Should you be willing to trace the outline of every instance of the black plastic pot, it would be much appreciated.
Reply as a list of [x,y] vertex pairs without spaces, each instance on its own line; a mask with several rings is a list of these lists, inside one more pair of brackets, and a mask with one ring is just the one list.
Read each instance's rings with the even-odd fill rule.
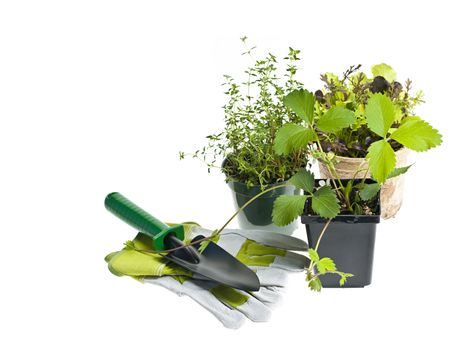
[[[363,287],[370,284],[372,280],[373,261],[376,231],[376,227],[380,220],[380,213],[379,194],[376,198],[376,212],[372,215],[339,215],[331,221],[320,243],[318,251],[320,257],[331,257],[335,262],[338,270],[345,272],[354,274],[354,276],[347,279],[346,284],[342,287]],[[307,235],[309,247],[314,248],[324,227],[327,220],[316,215],[308,214],[309,210],[309,202],[301,219],[302,223],[306,226]],[[339,276],[334,274],[328,274],[320,277],[323,287],[330,288],[334,288],[339,287]],[[367,180],[366,183],[372,183],[372,180]],[[316,180],[317,184],[321,180]],[[349,180],[341,180],[346,182]]]
[[[299,191],[293,186],[285,186],[287,187],[277,188],[269,192],[264,194],[249,205],[238,215],[239,226],[244,229],[257,229],[288,234],[292,234],[297,227],[297,223],[296,222],[284,227],[279,227],[272,224],[272,210],[275,199],[281,195],[285,195],[299,194]],[[249,200],[262,191],[260,186],[255,186],[248,188],[244,183],[236,182],[227,182],[232,191],[235,206],[236,210],[244,205]],[[269,187],[281,184],[281,182],[273,185],[269,185]]]

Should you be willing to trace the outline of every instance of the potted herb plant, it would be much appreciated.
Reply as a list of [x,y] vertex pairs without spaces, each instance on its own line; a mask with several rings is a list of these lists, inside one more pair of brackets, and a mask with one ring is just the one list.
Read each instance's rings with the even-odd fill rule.
[[[387,95],[379,92],[368,92],[363,118],[357,114],[354,105],[338,104],[326,109],[318,107],[324,102],[308,91],[301,89],[290,93],[284,99],[285,105],[296,113],[302,120],[301,124],[287,123],[277,131],[275,147],[279,154],[288,154],[303,149],[308,149],[308,153],[322,162],[334,179],[323,181],[315,181],[312,172],[301,169],[289,182],[299,189],[303,190],[305,194],[280,196],[274,203],[273,214],[274,223],[278,225],[287,225],[302,214],[302,221],[306,226],[310,251],[311,265],[308,270],[307,277],[310,287],[315,290],[323,287],[333,287],[339,285],[333,275],[340,274],[340,284],[344,283],[344,278],[355,275],[348,287],[362,287],[371,283],[374,243],[376,227],[380,217],[380,204],[379,193],[381,186],[388,181],[405,173],[410,166],[397,167],[395,151],[392,146],[392,142],[398,142],[408,148],[417,151],[424,151],[441,144],[441,135],[425,121],[416,116],[402,116],[401,112]],[[328,150],[324,150],[326,140],[355,127],[359,122],[373,132],[374,141],[369,145],[365,156],[368,165],[365,172],[356,171],[347,179],[342,178],[337,174],[335,155]],[[343,270],[348,271],[347,276],[336,271],[336,266],[331,259],[319,266],[319,256],[327,255],[333,257]],[[369,171],[374,180],[366,179]]]
[[[360,69],[360,65],[352,66],[344,72],[341,78],[331,73],[321,74],[321,79],[325,85],[323,89],[315,92],[316,102],[316,114],[322,115],[328,112],[331,108],[342,106],[353,112],[356,118],[354,123],[349,127],[333,132],[323,132],[320,136],[320,143],[324,151],[334,154],[335,169],[336,173],[332,174],[324,162],[319,162],[319,168],[321,176],[327,178],[352,178],[358,171],[369,175],[368,151],[371,144],[386,137],[385,132],[391,133],[404,123],[414,117],[414,110],[417,105],[423,102],[421,90],[413,94],[411,90],[411,81],[407,80],[403,85],[397,81],[395,71],[387,64],[372,65],[372,77],[368,77]],[[394,217],[401,206],[403,197],[404,176],[400,176],[386,182],[381,189],[381,214],[384,219]],[[408,167],[407,158],[410,150],[420,151],[425,150],[426,146],[410,145],[406,137],[399,132],[386,143],[393,151],[392,153],[386,145],[390,158],[389,168],[394,162],[397,167]],[[387,114],[385,122],[391,121],[391,125],[385,125],[386,131],[366,116],[383,103]],[[387,98],[375,98],[370,105],[368,100],[375,93],[381,94]],[[427,127],[420,121],[414,122],[412,128]]]
[[[307,149],[300,149],[287,155],[276,152],[274,145],[277,130],[286,123],[300,123],[301,119],[284,105],[283,100],[286,94],[303,86],[295,78],[297,70],[296,63],[299,59],[299,51],[290,48],[288,55],[284,59],[286,65],[284,73],[280,74],[276,57],[270,53],[264,59],[254,59],[252,55],[253,49],[246,46],[246,37],[241,39],[245,45],[244,55],[249,56],[255,63],[245,71],[246,78],[242,83],[238,83],[229,75],[224,75],[227,101],[224,107],[224,129],[216,134],[207,136],[208,142],[206,146],[192,154],[193,158],[198,158],[206,163],[209,171],[213,168],[221,169],[232,192],[236,208],[242,207],[245,203],[260,192],[285,182],[300,168],[307,166]],[[296,227],[296,222],[284,228],[277,227],[272,224],[271,214],[274,201],[280,194],[295,194],[296,188],[292,185],[279,187],[260,196],[237,215],[241,228],[254,228],[271,230],[291,234]],[[185,154],[181,151],[180,158],[184,158]]]

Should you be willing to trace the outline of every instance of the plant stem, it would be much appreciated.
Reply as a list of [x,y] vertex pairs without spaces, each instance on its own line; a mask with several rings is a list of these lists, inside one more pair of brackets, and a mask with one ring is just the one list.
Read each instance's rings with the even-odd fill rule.
[[288,185],[290,184],[286,183],[285,184],[275,185],[277,186],[270,187],[259,193],[253,197],[249,200],[234,213],[229,219],[220,229],[213,233],[210,237],[214,236],[219,235],[232,220],[244,209],[255,200],[264,194],[270,192],[270,191],[275,189],[290,186]]
[[370,167],[369,163],[368,166],[366,170],[365,174],[362,179],[361,184],[362,182],[362,186],[365,182],[370,168]]
[[[249,200],[232,215],[227,221],[220,229],[213,232],[210,236],[194,241],[194,245],[201,242],[209,240],[219,235],[226,227],[238,214],[255,200],[264,194],[269,192],[272,190],[284,187],[291,186],[287,183],[277,185],[266,189],[262,191],[253,197]],[[192,243],[187,243],[180,247],[164,250],[159,251],[155,250],[144,250],[134,249],[137,251],[143,253],[151,253],[164,254],[172,252],[177,250],[182,249],[187,246],[192,246]]]
[[[313,249],[317,252],[319,246],[322,238],[326,231],[332,219],[329,219],[325,224],[316,243],[315,249]],[[313,266],[313,262],[311,259],[310,264],[308,269],[311,270]]]
[[[338,180],[339,187],[340,187],[345,197],[345,190],[340,178],[339,177],[337,173],[335,168],[330,160],[328,160],[326,164],[331,176],[332,176]],[[316,131],[314,130],[313,130],[319,149],[322,153],[326,155],[321,145],[320,139]],[[338,190],[334,181],[333,180],[334,187]],[[349,199],[345,198],[346,201]]]
[[338,271],[325,271],[324,273],[320,273],[314,274],[311,276],[313,277],[308,280],[310,281],[322,275],[323,274],[336,274],[342,276],[343,274],[342,272]]
[[369,169],[369,165],[367,169],[365,169],[361,168],[356,171],[353,176],[352,180],[355,180],[358,174],[364,171],[366,171],[365,175],[364,176],[366,179],[366,174],[367,176]]

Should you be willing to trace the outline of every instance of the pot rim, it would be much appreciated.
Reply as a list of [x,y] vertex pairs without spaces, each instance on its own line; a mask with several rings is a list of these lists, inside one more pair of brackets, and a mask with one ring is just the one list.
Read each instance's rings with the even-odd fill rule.
[[[375,224],[380,223],[380,215],[376,214],[366,215],[342,214],[340,214],[330,221],[331,223],[335,223],[358,224]],[[328,220],[317,215],[303,214],[301,217],[301,223],[303,224],[322,223],[326,223]]]
[[[353,224],[360,223],[379,223],[381,216],[381,209],[380,196],[378,191],[377,198],[377,213],[364,215],[366,214],[356,215],[358,214],[339,214],[331,220],[331,223],[336,223],[334,222],[343,223]],[[303,224],[318,223],[325,223],[329,220],[324,218],[317,214],[308,214],[307,211],[308,205],[307,202],[301,217],[301,221]],[[316,186],[320,180],[321,181],[333,180],[335,179],[321,179],[315,179]],[[366,179],[366,183],[375,183],[375,181],[371,179]],[[352,179],[339,179],[342,181],[348,181]],[[361,179],[355,179],[355,182],[361,181]]]
[[[363,161],[367,159],[363,157],[350,157],[340,156],[335,154],[335,158],[338,159],[348,161],[358,161],[362,162]],[[401,154],[410,153],[411,150],[408,148],[404,147],[395,152],[396,156]]]
[[[249,189],[252,189],[258,187],[259,187],[260,189],[261,185],[254,185],[250,187],[247,187],[245,183],[246,182],[243,182],[235,180],[232,180],[228,181],[224,181],[228,184],[235,183],[244,186]],[[278,182],[268,184],[267,187],[271,187],[279,185],[288,183],[288,180],[284,181]]]
[[[227,184],[232,191],[240,196],[244,196],[250,198],[262,192],[260,185],[256,185],[248,188],[245,183],[234,181],[228,181]],[[270,189],[275,186],[283,184],[288,184],[288,186],[275,188],[260,196],[260,198],[273,198],[286,193],[289,192],[297,191],[296,187],[288,183],[288,181],[283,181],[285,182],[280,182],[267,185],[266,189]]]

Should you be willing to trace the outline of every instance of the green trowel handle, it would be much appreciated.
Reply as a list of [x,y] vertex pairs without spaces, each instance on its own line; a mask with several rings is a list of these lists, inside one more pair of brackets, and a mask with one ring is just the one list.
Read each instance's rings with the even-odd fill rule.
[[180,240],[184,240],[184,227],[181,225],[173,226],[169,226],[154,217],[136,205],[119,193],[113,192],[108,195],[105,199],[105,207],[116,216],[141,232],[152,237],[154,249],[159,250],[165,250],[164,238],[169,234],[172,233]]

